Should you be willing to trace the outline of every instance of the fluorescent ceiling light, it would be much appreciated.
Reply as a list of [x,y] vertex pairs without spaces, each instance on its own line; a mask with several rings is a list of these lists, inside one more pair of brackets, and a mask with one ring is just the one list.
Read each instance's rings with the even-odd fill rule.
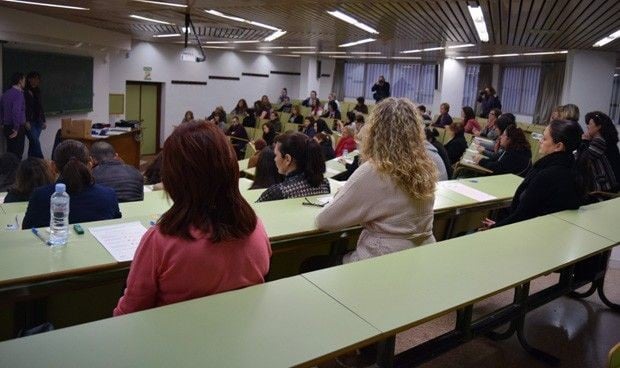
[[316,54],[316,51],[293,51],[290,53],[299,54]]
[[423,58],[421,57],[411,57],[397,56],[393,56],[395,57],[391,57],[391,59],[400,60],[420,60]]
[[465,57],[468,59],[480,59],[492,57],[489,55],[479,55],[477,56],[471,56]]
[[350,52],[350,54],[355,55],[381,55],[381,52]]
[[520,56],[521,54],[516,53],[513,53],[509,54],[495,54],[490,56],[498,58],[501,57],[511,57]]
[[285,49],[285,47],[283,46],[262,46],[264,47],[259,47],[259,49],[263,49],[267,50],[274,49]]
[[618,38],[620,38],[620,30],[617,31],[602,39],[596,42],[593,46],[596,47],[601,47],[613,41]]
[[341,20],[350,24],[366,31],[373,34],[379,34],[379,32],[375,29],[363,23],[358,21],[350,16],[337,10],[333,11],[327,11],[327,13]]
[[280,29],[263,23],[252,21],[248,21],[248,23],[256,26],[268,29],[275,31],[280,31]]
[[165,34],[153,35],[154,38],[163,38],[174,37],[181,36],[181,34],[175,33],[173,34]]
[[238,17],[227,15],[218,11],[214,10],[205,10],[205,12],[210,14],[216,16],[232,20],[240,22],[247,22],[245,19]]
[[232,43],[237,44],[243,44],[254,43],[258,43],[261,41],[259,40],[235,40],[237,41],[232,41]]
[[288,54],[276,54],[276,56],[289,57],[296,58],[300,58],[301,56],[302,55]]
[[442,50],[445,48],[443,47],[433,47],[431,48],[418,49],[412,50],[408,50],[402,51],[399,53],[404,54],[415,53],[433,51],[437,51]]
[[520,54],[523,56],[527,56],[546,55],[561,54],[565,54],[569,51],[554,51],[550,52],[536,52],[526,53]]
[[267,54],[272,53],[272,51],[264,50],[240,50],[241,52],[248,53],[252,53]]
[[218,49],[233,50],[234,48],[235,47],[227,46],[207,46],[203,45],[202,48],[211,49]]
[[473,21],[479,37],[482,42],[489,42],[489,37],[486,25],[482,11],[482,9],[479,5],[477,6],[468,5],[469,12],[471,17]]
[[181,4],[171,3],[159,1],[143,0],[134,0],[132,1],[138,2],[151,4],[158,5],[170,6],[175,7],[185,8],[188,6],[184,4]]
[[29,1],[15,0],[2,0],[6,2],[7,2],[23,4],[30,5],[43,6],[50,7],[67,9],[76,10],[90,10],[89,8],[81,7],[74,6],[62,5],[47,3]]
[[263,40],[266,42],[270,42],[285,35],[288,32],[286,31],[278,30],[276,31],[266,38]]
[[342,44],[337,47],[349,47],[353,46],[367,43],[375,41],[377,39],[371,38],[367,38],[369,39],[365,39],[353,42]]
[[169,24],[167,25],[173,24],[168,22],[150,18],[137,15],[130,15],[131,18],[143,20],[161,24]]
[[[193,33],[192,32],[191,28],[189,27],[187,27],[187,32],[189,34]],[[186,31],[186,27],[182,26],[184,27],[181,27],[183,33],[185,33]]]
[[448,49],[455,49],[471,47],[476,46],[475,44],[462,44],[464,45],[459,45],[447,46]]
[[209,44],[227,44],[231,42],[229,41],[205,41],[202,43]]
[[316,47],[312,46],[288,46],[287,49],[316,49]]
[[323,54],[328,54],[326,55],[333,54],[346,54],[346,52],[342,51],[322,51],[318,53]]

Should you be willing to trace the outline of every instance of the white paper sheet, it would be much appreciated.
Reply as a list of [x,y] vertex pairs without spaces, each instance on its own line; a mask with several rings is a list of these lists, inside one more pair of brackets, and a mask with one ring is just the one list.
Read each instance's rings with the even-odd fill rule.
[[457,193],[480,202],[485,201],[496,199],[497,197],[490,195],[486,193],[457,182],[447,182],[442,184],[444,188],[449,189]]
[[134,222],[104,226],[89,228],[89,230],[93,235],[119,263],[133,260],[134,255],[141,239],[147,230],[141,223],[136,221]]

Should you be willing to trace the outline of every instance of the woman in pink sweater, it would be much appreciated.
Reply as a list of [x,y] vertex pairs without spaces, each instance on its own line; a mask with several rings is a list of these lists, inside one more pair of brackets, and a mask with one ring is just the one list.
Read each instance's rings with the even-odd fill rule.
[[461,116],[463,119],[464,129],[465,133],[473,134],[476,131],[480,131],[481,127],[475,118],[475,114],[472,108],[468,106],[462,108]]
[[164,187],[174,204],[142,238],[131,266],[124,295],[113,312],[115,316],[245,287],[264,282],[264,276],[268,271],[271,252],[269,240],[262,223],[240,193],[238,187],[239,171],[235,153],[224,135],[217,126],[192,122],[179,126],[165,142],[163,151],[162,180]]

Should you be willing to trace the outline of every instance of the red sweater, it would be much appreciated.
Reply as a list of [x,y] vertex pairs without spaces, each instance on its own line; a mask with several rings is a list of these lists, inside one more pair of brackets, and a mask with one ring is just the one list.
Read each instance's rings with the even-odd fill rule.
[[466,123],[464,127],[465,134],[466,133],[472,134],[474,130],[474,129],[479,131],[482,129],[481,128],[478,122],[474,119],[469,119]]
[[115,316],[241,288],[264,282],[264,275],[268,272],[271,253],[270,243],[262,223],[259,219],[253,233],[248,238],[214,244],[208,239],[208,234],[192,231],[195,240],[187,240],[182,238],[164,235],[159,230],[158,226],[153,227],[143,236],[131,266],[124,295],[120,299],[114,311]]
[[355,141],[353,137],[349,136],[350,137],[342,138],[340,139],[337,144],[335,152],[336,157],[342,156],[343,152],[345,149],[349,152],[351,152],[357,149],[357,146]]

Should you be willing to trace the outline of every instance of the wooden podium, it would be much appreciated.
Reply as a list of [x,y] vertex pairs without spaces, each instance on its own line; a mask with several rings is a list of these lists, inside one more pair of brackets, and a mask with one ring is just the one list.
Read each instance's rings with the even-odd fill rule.
[[120,158],[127,164],[135,167],[139,170],[140,166],[140,158],[141,144],[140,129],[134,129],[134,130],[124,133],[116,135],[102,136],[74,137],[63,135],[62,139],[73,139],[83,143],[90,148],[92,144],[98,141],[104,141],[112,145]]

